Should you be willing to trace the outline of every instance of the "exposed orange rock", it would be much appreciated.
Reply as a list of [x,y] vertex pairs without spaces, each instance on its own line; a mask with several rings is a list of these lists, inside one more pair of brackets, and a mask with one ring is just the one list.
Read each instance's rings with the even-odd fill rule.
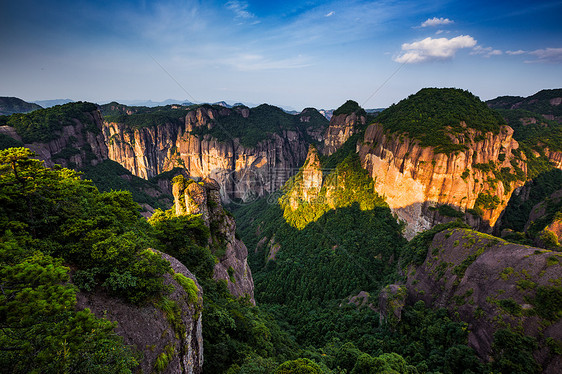
[[[246,201],[276,190],[294,173],[306,158],[308,143],[305,139],[305,134],[297,131],[284,131],[280,134],[275,134],[251,148],[243,146],[236,137],[227,142],[221,142],[209,135],[201,136],[189,133],[198,127],[212,128],[214,119],[231,113],[232,109],[224,108],[219,111],[212,108],[199,108],[187,113],[184,119],[186,127],[170,124],[136,129],[117,123],[105,123],[103,130],[107,145],[109,158],[117,162],[137,176],[147,179],[177,167],[185,168],[191,177],[209,177],[215,179],[221,187],[221,195],[224,201],[229,201],[234,198]],[[247,108],[237,108],[243,117],[249,115]]]
[[526,173],[526,163],[515,160],[512,151],[520,146],[512,137],[513,128],[502,125],[498,134],[489,133],[481,134],[474,130],[469,130],[469,135],[464,139],[454,141],[468,145],[465,151],[448,154],[438,153],[431,147],[421,147],[419,142],[404,135],[390,134],[385,132],[382,125],[375,123],[367,128],[363,141],[358,147],[362,166],[369,172],[375,183],[375,190],[384,196],[391,209],[407,224],[406,237],[411,238],[417,233],[429,228],[436,224],[435,220],[436,214],[428,208],[441,204],[447,204],[465,210],[473,207],[480,192],[499,197],[500,202],[495,209],[484,209],[483,219],[491,228],[495,224],[506,205],[514,189],[522,185],[522,181],[512,182],[508,189],[502,182],[494,182],[495,177],[492,172],[486,172],[474,167],[475,164],[486,164],[492,161],[498,170],[508,168],[514,173],[511,161],[518,162],[518,166]]
[[322,153],[329,156],[335,152],[356,132],[358,124],[365,124],[366,120],[365,116],[359,116],[355,113],[350,114],[342,114],[334,116],[331,119],[328,127],[324,133],[323,140],[324,144]]

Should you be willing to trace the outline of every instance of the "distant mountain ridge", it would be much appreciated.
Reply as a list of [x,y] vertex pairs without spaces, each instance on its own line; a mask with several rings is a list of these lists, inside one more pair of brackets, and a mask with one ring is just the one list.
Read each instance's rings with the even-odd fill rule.
[[42,100],[38,100],[34,101],[34,103],[39,105],[44,108],[47,108],[52,107],[58,105],[63,105],[65,104],[74,102],[75,101],[70,99],[66,98],[68,99],[60,99]]
[[27,102],[21,99],[14,97],[0,97],[0,115],[10,115],[16,113],[27,113],[42,108],[41,106],[36,104]]
[[548,120],[554,120],[562,124],[562,89],[544,89],[526,98],[518,96],[501,96],[486,102],[489,107],[495,109],[507,109],[511,110],[520,109],[530,111],[541,115]]

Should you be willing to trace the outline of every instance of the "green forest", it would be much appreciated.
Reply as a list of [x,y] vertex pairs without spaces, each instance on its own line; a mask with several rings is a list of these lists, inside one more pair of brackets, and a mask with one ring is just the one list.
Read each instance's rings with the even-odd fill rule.
[[[498,228],[509,241],[561,252],[560,242],[544,230],[549,224],[562,220],[562,201],[551,197],[562,184],[562,172],[549,163],[544,148],[561,151],[561,125],[527,109],[490,109],[470,92],[456,89],[424,89],[355,128],[355,134],[331,157],[319,155],[323,184],[314,197],[304,201],[302,190],[304,174],[302,169],[279,190],[248,205],[237,200],[227,207],[236,219],[237,235],[248,247],[248,261],[253,274],[255,305],[246,297],[236,298],[227,290],[231,279],[215,280],[214,267],[225,254],[227,242],[198,215],[175,215],[172,196],[157,183],[183,173],[177,169],[145,181],[109,159],[77,171],[56,166],[47,169],[23,143],[53,141],[62,128],[78,119],[95,135],[99,130],[88,113],[99,109],[95,104],[78,102],[0,118],[0,124],[14,127],[24,142],[0,134],[0,371],[8,373],[137,373],[143,358],[142,352],[124,341],[116,332],[116,323],[77,307],[78,294],[101,294],[136,307],[155,306],[173,321],[174,305],[168,297],[173,290],[163,282],[165,274],[175,274],[159,251],[175,257],[195,275],[203,293],[204,373],[326,373],[541,373],[533,353],[539,347],[554,356],[562,354],[562,343],[554,339],[535,339],[506,323],[494,332],[488,363],[468,343],[470,326],[455,313],[425,304],[422,300],[404,300],[408,269],[422,264],[429,254],[434,235],[455,228],[470,228],[460,219],[433,227],[408,241],[403,236],[405,227],[374,188],[374,181],[361,166],[356,150],[368,124],[376,120],[397,137],[410,136],[444,154],[461,150],[467,145],[454,142],[450,136],[464,137],[469,130],[497,132],[505,122],[514,128],[514,138],[521,144],[515,155],[527,164],[526,194],[513,194]],[[197,135],[210,135],[223,142],[237,137],[249,147],[285,130],[316,130],[325,128],[327,120],[312,107],[302,113],[311,117],[306,123],[278,108],[264,104],[250,110],[246,119],[236,107],[214,121],[214,127],[193,129]],[[127,107],[112,103],[103,108],[107,121],[118,121],[135,128],[182,122],[187,112],[198,107]],[[562,315],[561,284],[540,286],[524,275],[516,287],[536,289],[536,298],[527,300],[533,306],[545,329]],[[367,114],[356,102],[350,100],[335,111],[333,115]],[[519,304],[507,298],[497,305],[515,315],[526,313]],[[448,218],[464,218],[456,209],[445,205],[434,208]],[[498,197],[482,194],[478,204],[485,208],[499,202]],[[542,202],[545,214],[529,223],[531,210]],[[197,299],[194,282],[184,281],[192,303]],[[81,151],[70,147],[58,154],[62,159]],[[138,204],[157,208],[149,219],[141,217],[147,211]],[[546,266],[559,265],[559,257],[551,255]],[[458,272],[463,274],[473,257],[469,256]],[[381,310],[380,298],[388,298],[388,310]],[[503,98],[514,105],[521,98]],[[164,363],[154,369],[154,373],[165,369]],[[400,318],[392,313],[400,308]]]
[[[282,372],[292,367],[306,366],[323,373],[390,371],[405,373],[428,372],[458,372],[462,367],[478,374],[487,370],[467,345],[467,331],[462,322],[451,319],[445,311],[432,310],[420,303],[405,308],[400,324],[380,322],[378,314],[369,307],[385,284],[401,279],[396,266],[406,243],[401,234],[401,227],[384,206],[361,209],[360,202],[324,213],[320,219],[300,230],[287,224],[279,205],[267,203],[267,198],[238,212],[241,235],[252,249],[256,244],[249,234],[261,222],[264,232],[274,234],[283,248],[275,261],[267,261],[267,253],[261,250],[250,257],[255,273],[257,308],[246,300],[233,298],[227,290],[225,281],[213,281],[212,270],[221,247],[208,246],[209,231],[197,216],[175,216],[173,211],[158,210],[148,222],[139,216],[139,208],[128,192],[100,192],[90,182],[82,180],[75,171],[60,168],[46,169],[25,148],[10,148],[0,153],[1,242],[3,293],[0,299],[1,342],[8,350],[0,350],[0,363],[12,373],[37,372],[133,372],[142,357],[115,334],[113,323],[96,317],[87,310],[74,310],[77,292],[103,292],[135,305],[156,304],[170,292],[162,284],[162,275],[170,270],[169,264],[148,248],[158,249],[176,257],[195,274],[204,291],[205,372]],[[369,292],[366,305],[356,306],[345,299],[360,291]],[[245,220],[258,216],[262,221],[245,224]]]
[[467,145],[456,142],[451,138],[465,138],[470,128],[477,131],[481,134],[488,132],[498,133],[500,126],[506,123],[501,116],[472,94],[465,90],[450,88],[439,89],[435,88],[425,88],[416,93],[382,111],[377,118],[377,122],[381,123],[388,132],[400,134],[407,133],[410,137],[420,141],[420,145],[435,147],[436,153],[452,153],[465,150]]

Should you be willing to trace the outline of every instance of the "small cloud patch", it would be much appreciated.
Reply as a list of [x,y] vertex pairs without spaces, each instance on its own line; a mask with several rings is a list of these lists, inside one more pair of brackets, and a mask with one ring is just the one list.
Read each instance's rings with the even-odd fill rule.
[[480,55],[486,58],[503,54],[502,50],[494,49],[492,47],[488,47],[476,46],[476,48],[475,46],[470,54],[473,55]]
[[429,37],[417,42],[402,44],[402,50],[404,53],[394,58],[394,61],[401,63],[419,63],[428,61],[443,60],[450,59],[455,56],[457,50],[464,48],[471,48],[475,46],[477,41],[469,35],[461,35],[450,39],[444,38],[433,38]]
[[447,18],[442,18],[444,17],[439,18],[436,17],[428,19],[421,24],[420,27],[433,27],[441,25],[446,25],[454,23],[454,21]]
[[529,54],[534,56],[537,58],[534,60],[524,61],[527,63],[562,63],[562,48],[547,48],[543,49],[539,49],[534,51],[529,52]]

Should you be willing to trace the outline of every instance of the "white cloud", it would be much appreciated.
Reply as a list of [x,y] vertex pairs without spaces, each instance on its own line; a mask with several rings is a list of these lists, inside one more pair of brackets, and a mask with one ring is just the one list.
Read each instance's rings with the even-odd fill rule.
[[562,63],[562,48],[547,48],[543,49],[539,49],[534,51],[528,53],[537,57],[537,59],[535,60],[524,61],[527,63]]
[[432,27],[440,25],[446,25],[454,23],[454,21],[447,18],[442,18],[444,17],[439,18],[435,17],[434,18],[428,19],[421,24],[420,27]]
[[335,11],[331,11],[324,16],[326,17],[330,17],[334,15],[335,15]]
[[488,58],[492,56],[502,55],[500,54],[504,53],[500,50],[494,49],[492,47],[488,47],[476,46],[476,48],[475,46],[470,54],[473,55],[481,55],[484,57]]
[[402,51],[406,51],[406,52],[394,58],[394,61],[401,63],[418,63],[428,61],[449,59],[455,56],[455,54],[458,49],[474,47],[477,42],[475,39],[468,35],[461,35],[450,39],[444,38],[434,38],[428,37],[420,41],[411,43],[406,43],[402,44]]
[[435,34],[438,35],[444,32],[446,30],[439,29],[441,30],[437,30]]
[[255,15],[247,10],[248,9],[248,5],[246,2],[234,0],[233,0],[226,2],[226,7],[231,10],[235,13],[236,18],[247,19],[251,19],[255,18]]
[[524,54],[527,52],[523,50],[510,51],[512,50],[508,50],[507,49],[506,54],[511,55],[519,55]]

